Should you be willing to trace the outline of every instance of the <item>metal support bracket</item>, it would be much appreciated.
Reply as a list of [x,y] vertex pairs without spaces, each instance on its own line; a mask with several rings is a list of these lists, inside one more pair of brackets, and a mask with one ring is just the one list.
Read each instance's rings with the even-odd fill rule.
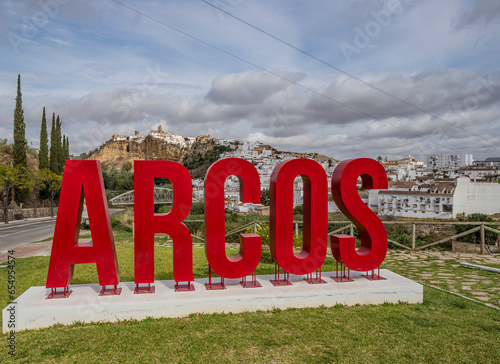
[[[336,276],[332,276],[331,278],[335,281],[339,283],[351,282],[353,281],[350,277],[350,269],[345,266],[341,261],[340,266],[340,276],[339,273],[339,262],[337,262],[336,265]],[[347,274],[346,276],[346,272],[347,270]]]
[[139,283],[137,283],[134,292],[134,294],[150,294],[155,293],[155,286],[150,283],[147,284],[147,286],[143,286],[141,287]]
[[205,284],[206,289],[209,290],[221,290],[226,289],[224,282],[224,278],[222,277],[220,277],[220,283],[213,283],[212,280],[212,271],[210,266],[210,264],[208,268],[209,278],[209,282]]
[[313,272],[307,274],[307,277],[304,279],[310,284],[326,284],[327,282],[322,279],[321,266],[315,273],[315,277],[313,277]]
[[380,267],[377,267],[378,271],[376,275],[375,273],[375,269],[373,269],[370,273],[370,271],[365,274],[361,275],[363,276],[367,279],[372,281],[375,280],[385,280],[387,279],[381,276],[380,275]]
[[60,290],[58,293],[57,288],[51,288],[51,293],[45,298],[47,299],[66,298],[68,298],[71,294],[73,291],[70,290],[68,285],[65,287],[60,287],[64,289],[63,290],[62,293]]
[[257,280],[256,271],[254,270],[251,274],[251,281],[247,281],[247,277],[242,277],[242,279],[240,282],[240,283],[243,287],[244,288],[255,288],[262,287],[262,286]]
[[175,286],[175,292],[180,292],[195,291],[195,288],[191,281],[187,281],[187,284],[181,285],[180,285],[178,281],[176,281]]
[[274,286],[285,286],[292,285],[289,280],[289,273],[284,271],[283,274],[283,278],[284,279],[280,280],[280,268],[278,264],[276,262],[275,264],[275,279],[270,281]]
[[119,295],[120,295],[122,291],[122,288],[117,286],[118,285],[111,286],[114,288],[106,289],[107,285],[103,285],[101,290],[99,296]]

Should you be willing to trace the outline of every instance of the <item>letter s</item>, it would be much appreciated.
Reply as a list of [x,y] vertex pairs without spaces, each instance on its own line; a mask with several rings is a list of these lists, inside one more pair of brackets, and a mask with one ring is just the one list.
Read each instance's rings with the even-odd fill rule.
[[330,240],[332,253],[336,260],[342,263],[349,268],[356,271],[368,271],[379,267],[385,259],[388,244],[386,231],[381,221],[369,207],[363,203],[359,196],[357,188],[357,180],[360,176],[362,180],[362,187],[366,189],[388,189],[387,175],[382,165],[373,159],[360,158],[347,160],[340,163],[333,172],[331,187],[333,198],[338,207],[358,229],[361,239],[361,247],[356,251],[355,245],[355,238],[347,235],[332,235]]

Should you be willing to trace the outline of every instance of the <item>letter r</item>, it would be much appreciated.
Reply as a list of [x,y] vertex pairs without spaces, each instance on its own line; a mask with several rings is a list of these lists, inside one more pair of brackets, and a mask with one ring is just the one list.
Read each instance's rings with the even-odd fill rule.
[[[135,234],[134,241],[135,283],[154,283],[154,233],[161,233],[169,234],[173,241],[174,250],[173,257],[174,277],[175,281],[193,281],[192,262],[192,240],[189,230],[182,222],[189,214],[192,203],[192,183],[190,175],[187,169],[179,163],[171,161],[135,161],[134,162],[134,228]],[[154,214],[154,178],[168,178],[172,183],[173,188],[172,195],[172,208],[169,213]]]

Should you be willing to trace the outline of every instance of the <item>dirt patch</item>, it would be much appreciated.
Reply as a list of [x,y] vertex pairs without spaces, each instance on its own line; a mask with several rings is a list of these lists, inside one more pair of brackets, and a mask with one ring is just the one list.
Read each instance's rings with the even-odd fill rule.
[[453,241],[452,244],[452,250],[453,252],[472,253],[480,253],[480,246],[477,244],[472,243],[468,243]]

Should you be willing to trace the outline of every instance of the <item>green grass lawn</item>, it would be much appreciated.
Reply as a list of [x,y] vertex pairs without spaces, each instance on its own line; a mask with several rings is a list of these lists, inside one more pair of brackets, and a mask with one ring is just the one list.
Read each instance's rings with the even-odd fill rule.
[[[46,329],[17,332],[17,352],[15,357],[8,356],[6,345],[1,345],[0,362],[46,363],[157,362],[281,362],[299,363],[306,362],[388,363],[397,362],[455,362],[500,363],[500,311],[467,300],[432,288],[424,287],[424,304],[387,304],[376,306],[343,306],[280,310],[238,314],[191,315],[180,319],[154,319],[124,321],[117,323],[74,324],[70,326],[57,325]],[[49,262],[49,257],[18,258],[16,268],[16,286],[18,295],[31,286],[44,286]],[[133,248],[131,234],[124,233],[115,237],[122,281],[133,281]],[[158,245],[155,249],[155,279],[173,279],[172,264],[172,248]],[[93,264],[75,266],[74,284],[97,282],[97,273]],[[194,247],[194,277],[205,277],[208,271],[203,247]],[[274,273],[274,268],[266,251],[257,270],[258,274]],[[324,271],[335,270],[335,261],[329,257],[323,267]],[[0,298],[3,309],[8,302],[3,283]],[[2,343],[7,343],[7,334],[2,334]]]

